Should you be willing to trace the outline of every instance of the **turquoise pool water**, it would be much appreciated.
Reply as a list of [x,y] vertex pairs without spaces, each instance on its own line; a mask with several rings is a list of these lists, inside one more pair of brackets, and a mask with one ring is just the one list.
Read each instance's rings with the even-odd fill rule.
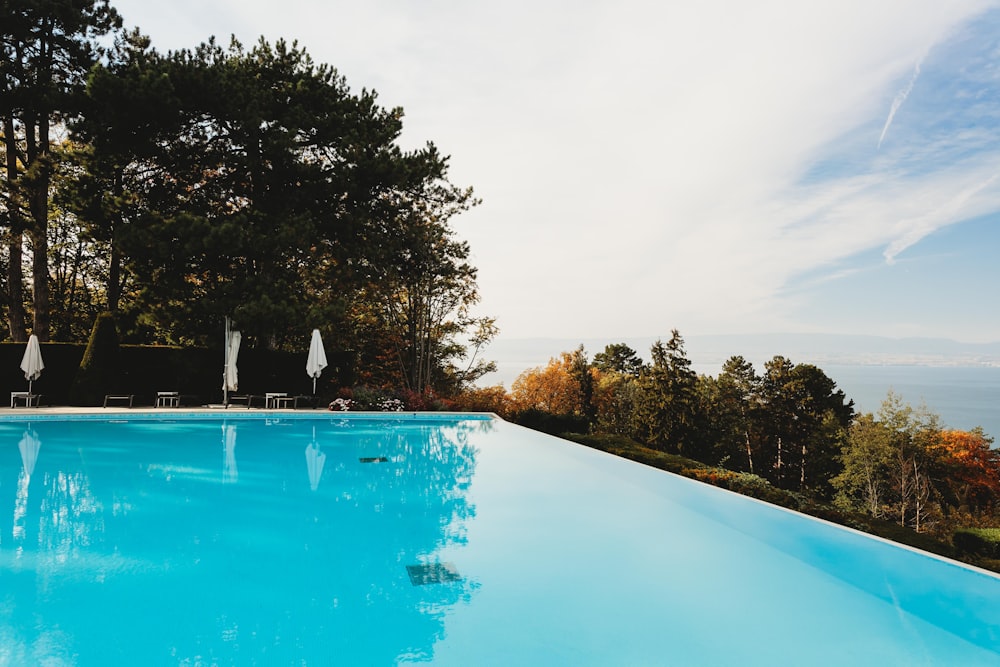
[[179,413],[174,419],[100,418],[0,419],[0,665],[849,665],[1000,665],[1000,578],[848,531],[496,420],[479,417],[230,414],[227,420]]

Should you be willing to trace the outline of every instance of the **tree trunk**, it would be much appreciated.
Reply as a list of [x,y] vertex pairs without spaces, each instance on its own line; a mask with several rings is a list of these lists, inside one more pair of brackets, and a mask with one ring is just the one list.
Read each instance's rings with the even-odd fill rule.
[[922,527],[922,522],[927,510],[927,504],[930,498],[931,487],[928,477],[922,472],[921,467],[916,458],[912,460],[913,467],[914,493],[914,525],[915,531],[919,533]]
[[865,492],[870,515],[876,518],[880,516],[880,490],[878,478],[874,471],[870,466],[866,466],[865,471],[866,478],[865,479],[866,483]]
[[49,340],[50,316],[50,298],[48,280],[48,194],[51,166],[47,164],[49,148],[49,114],[44,111],[25,119],[25,130],[27,166],[37,171],[37,175],[32,180],[28,197],[31,219],[29,234],[32,244],[33,334],[37,335],[40,341],[45,342]]
[[805,489],[806,477],[806,466],[807,448],[804,442],[801,449],[801,455],[802,455],[800,467],[800,491],[803,491]]
[[779,435],[777,442],[776,462],[775,464],[777,484],[780,488],[783,477],[782,460],[782,440]]
[[748,431],[744,431],[746,450],[748,461],[749,471],[752,475],[754,470],[752,454],[752,450],[750,438]]
[[117,315],[120,303],[121,287],[121,253],[112,239],[109,266],[109,270],[108,281],[106,289],[106,294],[108,305],[108,311]]
[[22,269],[23,251],[23,222],[12,191],[14,183],[18,177],[17,160],[17,149],[12,116],[6,116],[4,120],[4,132],[6,147],[6,178],[9,199],[8,210],[9,219],[8,238],[7,295],[9,333],[13,342],[25,342],[27,338]]
[[48,281],[48,249],[47,228],[33,229],[30,234],[32,241],[32,282],[34,311],[32,332],[43,342],[49,341],[50,331],[50,297]]
[[[116,239],[116,235],[121,226],[122,216],[119,210],[114,216],[109,236],[110,251],[108,279],[106,287],[106,292],[108,311],[117,314],[120,299],[121,287],[121,256]],[[119,199],[124,191],[122,169],[115,169],[113,188],[115,197]]]
[[906,527],[905,518],[911,492],[911,480],[909,476],[908,462],[901,453],[898,460],[899,488],[900,516],[900,525]]

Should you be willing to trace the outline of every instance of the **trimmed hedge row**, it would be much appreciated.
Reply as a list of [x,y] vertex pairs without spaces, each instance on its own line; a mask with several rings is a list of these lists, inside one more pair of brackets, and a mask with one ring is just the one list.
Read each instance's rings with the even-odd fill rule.
[[[120,374],[116,379],[113,391],[135,395],[135,405],[153,405],[157,391],[178,391],[184,405],[198,405],[222,401],[222,370],[224,358],[221,346],[217,349],[186,347],[121,345],[120,350]],[[312,395],[312,381],[305,372],[306,352],[290,352],[245,348],[239,352],[239,393],[261,394],[274,391],[286,392],[292,395]],[[41,350],[45,367],[40,378],[33,383],[33,391],[42,395],[41,405],[72,405],[70,392],[81,364],[86,346],[82,344],[42,343]],[[0,349],[0,400],[6,400],[7,392],[28,390],[28,383],[19,367],[26,343],[2,342]],[[328,352],[330,364],[316,384],[321,406],[332,399],[343,378],[350,378],[354,368],[349,357]]]

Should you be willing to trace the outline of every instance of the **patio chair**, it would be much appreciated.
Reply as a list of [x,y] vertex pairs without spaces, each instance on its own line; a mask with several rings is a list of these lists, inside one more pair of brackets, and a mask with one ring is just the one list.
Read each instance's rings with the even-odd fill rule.
[[26,408],[38,407],[41,394],[36,394],[29,392],[25,392],[11,391],[11,409],[17,407],[18,403],[23,403]]
[[253,401],[258,396],[251,394],[246,394],[244,395],[232,395],[228,396],[228,401],[226,404],[227,409],[231,404],[238,403],[245,403],[247,408],[250,409],[253,405]]

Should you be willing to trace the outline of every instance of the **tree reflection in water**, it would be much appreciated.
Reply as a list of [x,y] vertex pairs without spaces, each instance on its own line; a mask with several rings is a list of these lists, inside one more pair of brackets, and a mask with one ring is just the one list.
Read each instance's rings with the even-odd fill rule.
[[[50,421],[33,424],[40,446],[30,478],[19,451],[25,424],[0,423],[0,499],[7,508],[0,535],[5,594],[0,610],[0,640],[8,657],[61,660],[73,655],[75,664],[162,662],[191,663],[291,662],[391,664],[401,657],[426,659],[444,632],[443,618],[449,607],[470,600],[475,583],[461,577],[461,562],[437,566],[440,549],[465,543],[467,521],[475,515],[467,495],[476,463],[475,433],[492,428],[490,420],[323,419],[247,420],[163,422]],[[415,586],[406,567],[431,564],[430,571],[457,572],[458,580]]]

